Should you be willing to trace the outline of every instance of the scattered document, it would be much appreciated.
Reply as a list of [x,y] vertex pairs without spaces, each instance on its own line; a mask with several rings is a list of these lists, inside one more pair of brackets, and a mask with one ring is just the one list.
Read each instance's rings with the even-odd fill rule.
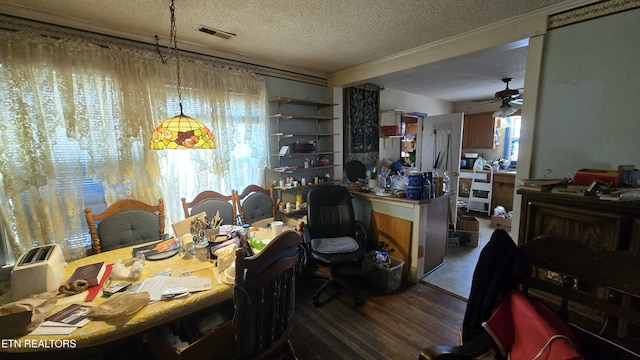
[[162,300],[163,293],[166,294],[166,290],[183,288],[187,292],[191,293],[192,292],[202,291],[211,289],[211,278],[191,276],[185,277],[159,276],[156,276],[143,280],[136,290],[136,292],[148,292],[150,296],[150,301],[157,301]]
[[46,318],[44,322],[39,325],[30,335],[69,335],[78,328],[83,326],[90,322],[88,315],[93,308],[91,307],[78,304],[71,304],[65,308]]

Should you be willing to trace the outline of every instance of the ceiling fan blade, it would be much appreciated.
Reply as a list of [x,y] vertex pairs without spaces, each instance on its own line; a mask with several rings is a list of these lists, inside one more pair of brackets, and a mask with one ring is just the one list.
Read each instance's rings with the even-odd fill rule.
[[511,105],[522,106],[523,104],[523,98],[519,97],[521,98],[512,99],[510,102]]
[[494,98],[491,98],[487,99],[483,99],[471,100],[471,102],[480,102],[491,103],[498,102],[501,100],[499,99]]

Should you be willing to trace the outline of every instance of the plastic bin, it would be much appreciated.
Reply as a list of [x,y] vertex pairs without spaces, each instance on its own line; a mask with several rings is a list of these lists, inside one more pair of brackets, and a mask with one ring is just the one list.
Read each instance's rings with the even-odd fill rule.
[[368,258],[363,261],[363,270],[367,276],[365,277],[367,284],[374,286],[379,291],[383,293],[388,294],[400,287],[401,283],[404,263],[402,260],[389,256],[390,265],[386,267],[386,264],[376,262],[373,260]]

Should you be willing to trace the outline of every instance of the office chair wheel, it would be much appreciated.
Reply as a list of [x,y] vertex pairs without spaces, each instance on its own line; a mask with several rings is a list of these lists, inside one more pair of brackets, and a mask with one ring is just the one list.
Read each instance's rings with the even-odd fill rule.
[[365,302],[365,300],[364,299],[360,297],[357,297],[353,300],[355,300],[355,304],[357,307],[361,307],[364,306]]

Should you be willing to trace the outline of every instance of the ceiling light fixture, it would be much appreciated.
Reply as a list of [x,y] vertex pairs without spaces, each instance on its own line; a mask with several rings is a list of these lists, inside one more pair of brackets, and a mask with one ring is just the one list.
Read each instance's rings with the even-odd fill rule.
[[504,118],[508,117],[518,111],[517,110],[516,108],[510,105],[510,98],[503,98],[501,107],[496,111],[492,114],[494,118],[499,117]]
[[[150,148],[155,150],[168,149],[214,149],[216,144],[215,138],[213,134],[204,124],[197,120],[183,114],[183,109],[180,76],[180,68],[179,55],[177,44],[175,17],[175,9],[174,0],[172,0],[170,8],[171,18],[171,26],[168,53],[175,51],[177,78],[177,88],[180,111],[180,115],[175,116],[164,120],[154,129],[150,143]],[[159,51],[158,38],[156,34],[156,43],[163,63],[167,62]]]

